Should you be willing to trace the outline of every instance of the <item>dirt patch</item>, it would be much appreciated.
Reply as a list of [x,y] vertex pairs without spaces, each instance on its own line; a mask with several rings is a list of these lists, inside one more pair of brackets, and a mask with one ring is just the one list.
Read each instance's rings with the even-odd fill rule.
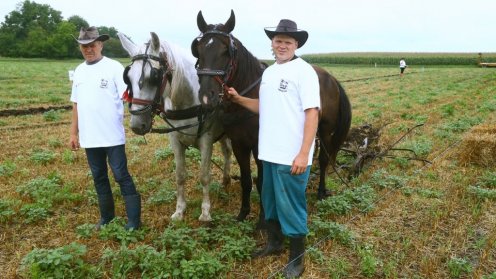
[[72,109],[72,105],[66,105],[62,106],[57,106],[37,107],[21,109],[12,109],[0,110],[0,117],[17,116],[25,115],[38,114],[46,112],[52,110],[68,110]]

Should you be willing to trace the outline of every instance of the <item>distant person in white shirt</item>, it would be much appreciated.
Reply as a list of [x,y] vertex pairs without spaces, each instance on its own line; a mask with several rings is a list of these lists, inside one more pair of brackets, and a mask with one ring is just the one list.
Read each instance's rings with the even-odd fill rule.
[[404,58],[401,58],[400,63],[400,76],[403,76],[405,68],[407,67],[406,62]]

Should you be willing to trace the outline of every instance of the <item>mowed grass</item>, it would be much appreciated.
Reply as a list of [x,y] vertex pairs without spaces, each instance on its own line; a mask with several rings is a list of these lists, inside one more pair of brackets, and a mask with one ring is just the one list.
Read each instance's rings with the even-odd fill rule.
[[66,61],[32,60],[4,59],[0,59],[0,67],[2,70],[0,73],[0,109],[26,108],[39,106],[67,104],[68,98],[70,95],[70,82],[68,78],[68,71],[75,68],[78,64],[77,60]]
[[[424,124],[405,136],[395,147],[411,149],[432,164],[407,160],[401,152],[391,151],[392,158],[377,159],[368,164],[361,174],[344,186],[335,175],[330,175],[327,185],[337,194],[323,202],[316,201],[317,176],[313,176],[308,189],[309,223],[311,233],[308,238],[305,278],[494,278],[496,270],[496,167],[460,162],[461,143],[472,127],[480,125],[496,126],[496,70],[487,68],[463,67],[409,67],[404,77],[400,79],[398,67],[366,67],[321,65],[342,81],[353,107],[353,128],[368,123],[382,128],[379,145],[385,147],[394,143],[415,125]],[[241,225],[232,220],[238,213],[240,201],[240,184],[236,179],[229,188],[220,187],[221,171],[214,165],[211,191],[213,223],[208,228],[197,222],[201,204],[201,191],[198,181],[198,151],[188,150],[188,208],[185,221],[178,224],[171,223],[170,216],[175,210],[173,156],[168,148],[166,135],[151,134],[144,137],[133,135],[128,126],[129,114],[126,114],[127,150],[130,170],[143,197],[143,213],[144,229],[139,233],[129,235],[107,230],[103,235],[86,229],[99,219],[92,182],[83,150],[72,152],[66,146],[69,134],[70,111],[56,111],[49,114],[43,114],[0,118],[0,143],[3,152],[0,161],[0,268],[6,278],[29,274],[26,270],[29,262],[40,263],[33,253],[38,248],[48,249],[53,257],[69,263],[58,249],[73,243],[86,246],[86,251],[81,252],[83,265],[96,267],[98,276],[104,278],[130,278],[151,277],[152,270],[145,262],[159,262],[157,254],[170,256],[180,248],[189,264],[181,264],[177,278],[188,278],[186,271],[204,275],[209,266],[216,278],[266,278],[275,275],[286,263],[287,255],[262,259],[248,259],[254,244],[265,242],[262,234],[254,230],[258,210],[256,193],[252,194],[252,213],[247,222]],[[8,71],[0,73],[0,109],[31,107],[69,103],[70,85],[67,78],[67,70],[75,67],[80,61],[0,61],[1,66],[8,64]],[[118,216],[125,216],[123,205],[117,186],[113,182]],[[214,161],[220,163],[221,157],[216,145]],[[191,250],[208,257],[200,261]],[[70,263],[68,267],[81,272],[78,264]],[[118,268],[118,264],[129,267],[128,273]],[[169,243],[167,239],[177,240],[176,245]],[[34,86],[45,94],[36,94]],[[231,174],[239,175],[236,166]],[[348,160],[343,152],[341,161]]]
[[[74,70],[81,62],[81,60],[61,60],[27,59],[0,58],[0,110],[6,109],[27,108],[32,107],[60,105],[67,104],[70,96],[71,86],[69,79],[68,70]],[[127,61],[123,58],[122,61]]]

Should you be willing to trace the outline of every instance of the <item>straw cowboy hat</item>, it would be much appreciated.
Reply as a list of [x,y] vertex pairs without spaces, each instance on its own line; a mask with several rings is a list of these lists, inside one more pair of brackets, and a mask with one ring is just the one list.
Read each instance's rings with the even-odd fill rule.
[[81,27],[79,35],[79,37],[77,38],[73,36],[76,41],[80,44],[89,44],[95,41],[105,41],[109,39],[109,35],[105,34],[99,35],[99,33],[96,27],[92,26],[87,28]]
[[268,37],[272,40],[274,36],[279,35],[286,35],[294,38],[298,43],[298,48],[302,47],[308,39],[308,34],[306,31],[298,29],[297,25],[294,21],[287,19],[281,19],[277,27],[268,27],[264,29]]

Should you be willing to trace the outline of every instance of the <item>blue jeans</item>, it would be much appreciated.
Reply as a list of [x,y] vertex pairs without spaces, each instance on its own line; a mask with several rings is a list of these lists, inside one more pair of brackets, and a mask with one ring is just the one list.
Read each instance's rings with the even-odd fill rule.
[[283,234],[290,237],[301,237],[308,234],[307,219],[306,187],[308,182],[310,171],[310,166],[308,166],[305,172],[299,175],[292,175],[290,172],[291,166],[272,163],[263,161],[263,173],[262,202],[266,220],[276,220],[280,222]]
[[125,151],[125,145],[118,145],[118,146],[90,148],[85,149],[89,166],[93,177],[95,188],[98,195],[105,195],[112,194],[108,174],[107,160],[108,158],[108,163],[113,173],[115,180],[120,186],[121,193],[123,196],[136,195],[137,193],[135,185],[128,171],[127,164],[127,159]]

